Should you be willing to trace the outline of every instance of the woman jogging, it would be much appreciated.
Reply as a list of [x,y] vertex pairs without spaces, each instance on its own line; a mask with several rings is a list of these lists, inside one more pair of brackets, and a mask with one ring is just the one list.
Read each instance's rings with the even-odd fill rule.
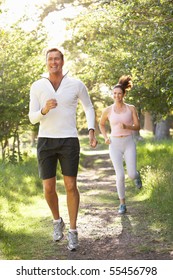
[[[131,89],[133,84],[130,76],[122,76],[117,83],[113,89],[113,97],[114,103],[110,106],[103,110],[99,125],[101,132],[105,139],[105,143],[109,145],[110,156],[116,175],[116,183],[118,195],[120,202],[118,213],[123,215],[127,210],[125,202],[125,173],[123,165],[123,161],[125,160],[126,165],[129,178],[133,179],[136,185],[139,190],[142,186],[142,182],[140,177],[140,173],[136,169],[136,145],[133,138],[133,131],[139,131],[140,127],[140,124],[137,112],[135,106],[124,103],[124,98],[126,91]],[[107,121],[109,121],[111,129],[110,139],[108,136],[105,125]]]

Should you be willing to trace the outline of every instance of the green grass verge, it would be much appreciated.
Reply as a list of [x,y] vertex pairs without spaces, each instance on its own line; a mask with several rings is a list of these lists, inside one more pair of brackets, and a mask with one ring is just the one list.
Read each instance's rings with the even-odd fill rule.
[[[59,258],[63,259],[63,255],[59,256],[58,247],[52,244],[50,231],[51,215],[43,196],[41,180],[38,178],[37,161],[35,157],[26,158],[23,163],[19,165],[5,164],[0,161],[0,259],[28,259],[47,259],[51,258],[53,253],[54,258]],[[147,137],[142,141],[137,142],[138,168],[140,170],[144,186],[143,190],[140,193],[129,188],[127,194],[129,203],[142,205],[142,211],[146,212],[146,219],[152,222],[147,224],[154,230],[159,230],[163,233],[167,233],[164,238],[166,238],[171,242],[173,238],[173,209],[172,205],[173,197],[173,166],[172,162],[173,154],[173,140],[167,140],[157,142]],[[61,210],[67,217],[66,201],[66,197],[60,172],[58,172],[58,190],[61,194],[60,198]],[[80,168],[82,168],[84,159],[87,155],[82,151],[88,151],[88,137],[80,137],[81,149]],[[100,198],[102,202],[113,203],[113,198],[102,191]],[[108,148],[104,143],[103,138],[98,136],[99,144],[96,150],[103,150]],[[97,158],[96,163],[100,164]],[[145,248],[140,249],[145,251]]]

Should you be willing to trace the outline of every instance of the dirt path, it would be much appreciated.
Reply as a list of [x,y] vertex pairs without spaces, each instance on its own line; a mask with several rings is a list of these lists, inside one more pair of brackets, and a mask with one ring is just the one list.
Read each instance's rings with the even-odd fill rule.
[[85,157],[85,169],[78,174],[78,181],[81,197],[80,210],[78,220],[78,226],[80,246],[76,252],[72,252],[64,251],[64,247],[65,241],[60,245],[62,249],[64,259],[83,260],[110,260],[147,259],[153,260],[162,259],[173,259],[173,252],[171,252],[171,244],[165,241],[160,230],[154,231],[151,229],[150,224],[151,219],[149,217],[151,213],[147,213],[146,209],[144,210],[143,204],[133,200],[135,190],[132,183],[127,182],[127,205],[128,212],[124,215],[118,215],[117,210],[119,203],[116,192],[115,179],[115,175],[107,151],[103,152],[95,151],[95,155],[94,153]]

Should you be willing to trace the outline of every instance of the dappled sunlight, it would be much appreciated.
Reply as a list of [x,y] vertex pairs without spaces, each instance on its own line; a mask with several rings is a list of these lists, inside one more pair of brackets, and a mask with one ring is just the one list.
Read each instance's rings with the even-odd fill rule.
[[[7,165],[1,168],[1,196],[0,200],[1,216],[1,221],[0,234],[1,240],[0,249],[3,255],[2,258],[11,259],[89,259],[93,258],[104,259],[121,259],[128,254],[128,258],[147,259],[160,258],[170,259],[170,246],[172,238],[172,187],[173,176],[172,167],[167,151],[173,147],[169,145],[164,146],[159,150],[156,144],[156,150],[148,148],[148,143],[144,142],[138,146],[138,167],[140,171],[143,183],[143,188],[139,191],[126,174],[126,193],[127,213],[123,216],[117,214],[119,201],[116,189],[116,175],[113,169],[107,153],[92,153],[85,155],[81,158],[81,165],[83,166],[78,175],[78,185],[80,193],[80,206],[78,218],[78,226],[80,245],[79,251],[74,255],[65,250],[67,241],[65,237],[61,244],[52,244],[52,216],[44,198],[41,181],[38,177],[35,158],[20,166]],[[69,226],[69,220],[66,199],[66,194],[62,177],[57,178],[57,190],[59,194],[59,198],[60,212],[66,224],[66,234]],[[25,255],[23,251],[28,243],[32,244]],[[6,177],[9,177],[8,186],[8,193],[5,185]],[[88,254],[88,246],[91,248]],[[13,173],[13,177],[9,175]]]
[[90,150],[82,149],[81,147],[81,152],[85,155],[89,155],[87,156],[94,155],[102,155],[107,154],[110,152],[107,150],[95,150],[97,149]]
[[[0,237],[3,237],[3,243],[6,248],[3,252],[3,257],[6,259],[48,259],[52,255],[53,251],[55,256],[58,257],[58,247],[56,247],[54,251],[52,245],[52,233],[53,229],[52,224],[52,217],[50,211],[47,206],[46,202],[43,198],[35,197],[33,203],[29,205],[22,204],[18,205],[18,211],[13,213],[8,211],[1,213],[3,217],[3,220],[1,218],[1,223],[3,222],[3,228],[1,227],[0,233]],[[68,215],[66,205],[65,195],[63,199],[61,196],[61,209],[64,219],[64,220],[68,222]],[[49,242],[51,254],[48,249],[48,247],[45,251],[46,244]],[[27,253],[26,255],[25,251],[26,244],[32,244],[32,246],[28,246]],[[9,246],[7,245],[13,243],[13,246]],[[20,248],[20,250],[17,249]]]
[[[173,57],[171,53],[172,47],[172,1],[142,1],[84,1],[80,1],[32,0],[6,0],[1,2],[0,12],[1,20],[0,75],[1,87],[0,92],[1,126],[0,197],[0,259],[11,259],[15,260],[26,259],[118,259],[171,259],[173,231],[173,129],[168,129],[172,122],[172,67]],[[58,244],[52,243],[52,215],[44,196],[42,182],[38,174],[38,164],[36,156],[38,126],[29,125],[28,113],[30,85],[46,70],[44,53],[47,47],[58,47],[65,55],[65,63],[63,72],[81,79],[88,89],[96,115],[96,133],[98,144],[94,149],[90,148],[88,135],[80,135],[88,132],[86,119],[82,106],[77,107],[77,123],[81,148],[79,172],[77,182],[80,193],[80,203],[78,225],[80,248],[75,254],[66,250],[67,241],[66,237]],[[126,95],[126,102],[135,105],[140,118],[141,127],[146,127],[145,110],[152,111],[150,131],[141,129],[139,138],[135,136],[137,151],[137,168],[141,175],[143,186],[140,190],[135,187],[133,181],[128,178],[127,173],[125,178],[127,213],[121,217],[117,212],[120,203],[116,187],[116,175],[109,156],[109,148],[99,130],[99,120],[103,109],[111,104],[111,89],[116,82],[120,72],[132,75],[134,82],[133,90]],[[69,227],[69,219],[66,192],[60,168],[58,166],[57,173],[56,188],[59,196],[60,214],[66,224],[65,235]],[[170,131],[170,139],[158,141],[154,138],[157,132],[168,138]],[[158,130],[158,126],[162,121],[165,125]],[[108,130],[110,135],[110,126],[106,124]],[[170,122],[167,127],[167,123],[168,117]]]
[[153,132],[152,132],[148,130],[140,129],[140,135],[145,141],[148,140],[152,140],[154,137]]
[[34,195],[37,195],[42,192],[42,186],[37,184],[38,183],[34,174],[33,175],[29,180],[29,178],[26,179],[25,176],[22,175],[18,177],[14,176],[10,176],[8,180],[8,184],[10,187],[9,191],[7,193],[6,191],[6,187],[5,185],[2,189],[1,187],[1,195],[6,197],[11,204],[14,202],[16,205],[18,201],[19,202],[24,202],[25,204],[33,202],[32,201],[32,199]]
[[99,205],[99,204],[102,205],[102,203],[106,204],[107,202],[107,204],[111,203],[114,204],[115,202],[115,193],[111,192],[109,192],[106,194],[105,195],[105,190],[101,190],[103,191],[96,189],[91,190],[87,191],[86,196],[85,194],[85,198],[81,199],[81,202],[88,203],[92,203],[96,205],[96,204]]
[[[9,260],[28,260],[47,259],[51,258],[52,260],[53,254],[55,259],[59,259],[63,258],[62,247],[64,247],[63,243],[58,246],[52,242],[52,239],[50,231],[51,225],[45,220],[43,224],[37,219],[33,218],[29,223],[23,223],[23,227],[19,228],[19,230],[15,231],[16,230],[2,231],[2,229],[0,233],[3,238],[3,247],[5,246],[5,250],[3,249],[3,258]],[[27,254],[26,251],[26,244],[30,244],[27,247]],[[13,243],[13,246],[9,245]]]

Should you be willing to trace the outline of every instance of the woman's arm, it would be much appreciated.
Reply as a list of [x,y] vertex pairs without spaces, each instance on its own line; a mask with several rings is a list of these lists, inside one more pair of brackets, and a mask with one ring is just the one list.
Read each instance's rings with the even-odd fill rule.
[[107,134],[105,126],[106,122],[108,119],[108,115],[110,107],[109,107],[105,109],[104,109],[102,114],[101,117],[99,124],[99,127],[102,134],[105,140],[106,145],[107,144],[110,144],[110,140]]
[[133,123],[132,125],[121,124],[121,127],[125,129],[128,129],[136,131],[140,130],[140,123],[137,111],[135,107],[136,106],[130,105],[130,106],[128,105],[130,110],[131,110],[132,113]]

